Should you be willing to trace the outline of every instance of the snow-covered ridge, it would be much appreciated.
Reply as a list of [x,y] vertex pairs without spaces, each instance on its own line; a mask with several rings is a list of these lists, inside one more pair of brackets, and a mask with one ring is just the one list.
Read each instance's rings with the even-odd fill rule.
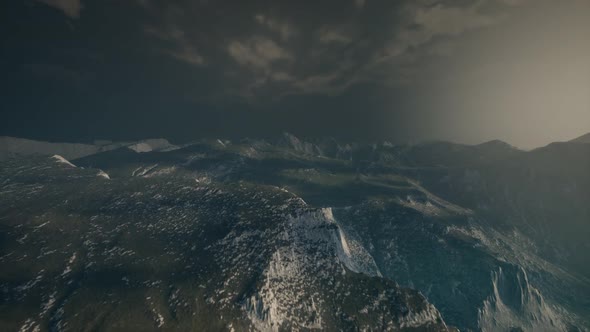
[[[338,223],[334,217],[331,208],[302,210],[294,216],[288,216],[280,237],[284,245],[277,247],[264,270],[261,286],[243,300],[242,309],[250,320],[254,330],[263,331],[277,331],[286,326],[298,330],[320,329],[325,328],[324,317],[329,314],[324,311],[326,298],[316,292],[311,292],[316,286],[329,284],[334,275],[345,274],[347,270],[373,277],[382,277],[372,257],[361,244],[348,234]],[[408,313],[399,319],[400,327],[417,327],[440,321],[440,314],[431,304],[426,309]],[[375,308],[360,312],[364,315],[374,312],[383,303],[390,301],[384,293],[373,299]]]
[[55,160],[59,163],[67,165],[72,167],[77,168],[77,166],[76,166],[63,157],[59,155],[53,155],[51,158]]
[[99,172],[97,174],[98,177],[102,177],[102,178],[110,180],[110,176],[105,172],[103,170],[99,170]]
[[361,242],[350,236],[334,218],[332,208],[325,208],[320,210],[328,223],[336,225],[337,231],[332,233],[338,258],[347,268],[355,272],[365,274],[371,276],[382,276],[373,258],[367,250],[363,246]]
[[179,148],[169,142],[165,139],[146,139],[133,144],[126,146],[130,149],[136,152],[140,153],[156,151],[160,151],[162,152],[175,150]]

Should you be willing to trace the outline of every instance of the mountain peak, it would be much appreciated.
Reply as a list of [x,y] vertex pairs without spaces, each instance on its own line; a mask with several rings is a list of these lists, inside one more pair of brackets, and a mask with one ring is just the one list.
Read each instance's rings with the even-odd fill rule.
[[157,151],[169,151],[177,149],[178,147],[170,143],[167,139],[160,138],[158,139],[148,139],[142,140],[128,146],[128,148],[134,151],[139,153]]
[[510,150],[515,150],[516,148],[508,143],[501,140],[495,139],[496,140],[492,140],[476,145],[476,147],[483,148],[492,148]]
[[301,140],[294,135],[284,131],[280,140],[279,139],[279,144],[285,146],[289,147],[298,152],[311,155],[320,155],[321,153],[315,144]]
[[586,134],[585,134],[574,139],[570,140],[570,142],[583,143],[590,143],[590,132]]

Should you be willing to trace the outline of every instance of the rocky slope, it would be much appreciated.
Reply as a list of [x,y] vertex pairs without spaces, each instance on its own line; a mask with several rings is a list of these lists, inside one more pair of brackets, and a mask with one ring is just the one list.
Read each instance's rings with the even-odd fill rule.
[[4,331],[69,330],[262,330],[407,330],[448,331],[438,311],[419,292],[398,286],[394,281],[380,276],[369,254],[347,236],[334,219],[330,209],[311,208],[297,196],[279,188],[245,183],[229,185],[196,183],[193,179],[164,176],[150,178],[144,176],[109,180],[92,169],[82,169],[59,158],[35,157],[4,162],[0,168],[1,228],[0,286],[3,295],[0,304],[0,326]]
[[88,326],[100,330],[159,329],[166,330],[449,330],[451,325],[467,331],[551,331],[588,330],[590,319],[590,275],[587,270],[588,202],[590,198],[590,154],[585,144],[559,143],[525,153],[497,140],[473,147],[441,142],[397,146],[388,143],[370,144],[341,144],[332,139],[308,141],[286,134],[276,142],[246,139],[238,141],[204,140],[176,149],[159,149],[139,153],[125,146],[73,160],[56,157],[27,157],[0,163],[0,272],[0,286],[4,295],[0,307],[0,325],[8,330],[29,329],[68,330]]

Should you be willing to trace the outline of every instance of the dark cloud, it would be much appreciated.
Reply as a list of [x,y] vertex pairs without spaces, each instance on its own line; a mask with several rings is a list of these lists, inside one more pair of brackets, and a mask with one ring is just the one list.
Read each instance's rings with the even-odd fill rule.
[[80,0],[38,0],[38,1],[47,5],[55,8],[62,11],[63,13],[71,18],[76,19],[80,17],[80,12],[83,7]]
[[172,25],[164,29],[159,30],[152,27],[146,27],[145,30],[146,34],[151,35],[170,45],[167,47],[163,47],[158,50],[174,58],[187,63],[187,64],[200,66],[205,63],[204,57],[197,51],[196,47],[188,38],[183,30]]
[[[178,129],[161,133],[165,136],[178,135],[183,139],[205,135],[223,135],[239,132],[250,135],[265,135],[280,129],[314,135],[345,135],[393,137],[400,139],[443,138],[471,141],[489,138],[472,134],[454,125],[438,125],[442,120],[455,117],[472,118],[467,106],[477,102],[458,89],[467,84],[471,92],[494,74],[485,68],[494,65],[492,54],[519,48],[506,42],[514,33],[503,28],[510,26],[513,31],[523,31],[536,24],[524,19],[527,13],[540,13],[550,16],[537,24],[538,30],[531,39],[545,36],[552,18],[563,23],[569,9],[551,16],[557,8],[587,7],[587,2],[576,0],[553,1],[549,0],[402,0],[398,1],[366,0],[287,1],[103,0],[26,0],[2,6],[4,44],[1,64],[9,80],[3,90],[11,93],[1,107],[26,114],[38,114],[40,108],[60,109],[64,112],[80,112],[89,116],[110,116],[128,125],[139,117],[136,136],[154,135],[158,117],[177,117]],[[570,57],[576,47],[579,54],[586,54],[587,49],[580,46],[559,45],[571,51],[564,57]],[[104,135],[127,134],[119,130],[95,128],[96,132],[105,131]],[[196,132],[190,128],[190,121],[214,124],[205,125]],[[490,99],[486,97],[487,118],[494,112]],[[23,100],[32,86],[33,100]],[[61,98],[68,98],[70,106],[59,105]],[[500,123],[487,132],[502,132]],[[468,74],[481,81],[466,83]],[[5,124],[1,129],[14,131],[13,124]],[[514,54],[507,62],[513,62],[524,54]],[[471,128],[483,128],[486,124],[470,123]],[[486,58],[490,63],[478,63],[477,59]],[[343,115],[355,120],[342,121]],[[486,48],[488,55],[477,51]],[[589,27],[581,23],[578,29]]]
[[270,17],[266,16],[263,14],[255,14],[254,18],[256,22],[266,27],[271,31],[279,35],[281,39],[286,41],[291,37],[297,33],[296,29],[289,23],[280,21]]
[[[151,9],[158,22],[145,30],[149,35],[170,42],[172,49],[166,50],[169,55],[198,66],[206,62],[217,69],[222,77],[232,72],[229,92],[251,99],[269,100],[269,96],[320,93],[339,94],[357,83],[370,82],[389,84],[409,81],[408,68],[421,55],[417,50],[425,45],[436,44],[423,52],[428,55],[451,55],[450,43],[433,43],[439,37],[457,37],[466,32],[491,25],[499,20],[500,15],[484,11],[487,1],[464,4],[450,2],[406,1],[389,2],[375,1],[353,1],[349,3],[338,1],[326,1],[319,3],[278,1],[272,2],[235,2],[223,1],[209,2],[177,1],[170,4],[142,1],[143,6]],[[247,79],[236,79],[236,71]]]

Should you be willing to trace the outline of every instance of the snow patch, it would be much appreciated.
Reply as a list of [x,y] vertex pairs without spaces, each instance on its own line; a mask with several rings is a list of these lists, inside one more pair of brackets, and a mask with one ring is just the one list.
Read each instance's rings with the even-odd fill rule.
[[39,317],[41,317],[45,316],[50,309],[55,305],[57,292],[56,291],[49,295],[49,296],[45,302],[41,305],[41,312],[39,315]]
[[150,152],[152,151],[152,147],[149,144],[145,143],[138,143],[136,144],[135,144],[128,146],[128,148],[134,151],[139,153]]
[[144,175],[144,177],[148,178],[156,176],[167,175],[174,173],[177,169],[175,166],[171,166],[173,167],[168,167],[160,169],[156,171],[150,172],[148,170],[148,174]]
[[132,172],[132,176],[138,176],[136,177],[144,176],[153,170],[159,165],[157,164],[156,164],[149,166],[145,167],[141,166],[137,168]]
[[417,328],[425,326],[425,322],[436,322],[440,320],[440,314],[436,308],[432,304],[428,303],[426,304],[427,308],[418,312],[410,311],[405,315],[400,318],[400,327],[405,328]]
[[67,265],[65,270],[62,272],[61,276],[64,277],[68,275],[72,270],[72,266],[76,259],[77,258],[77,254],[75,252],[70,258]]
[[24,322],[24,323],[19,330],[19,332],[41,332],[40,327],[33,319],[29,318]]
[[170,151],[178,149],[178,147],[170,143],[165,139],[146,139],[133,144],[126,146],[130,149],[138,153],[143,153],[157,151],[163,152]]
[[160,328],[165,324],[165,320],[164,318],[159,312],[155,311],[153,312],[157,315],[155,320],[156,320],[157,327]]
[[26,283],[16,288],[17,292],[21,293],[25,293],[26,292],[42,281],[45,270],[43,268],[37,275],[34,280],[30,280]]
[[74,168],[77,168],[77,166],[76,166],[63,157],[59,155],[53,155],[51,158],[55,159],[57,162],[70,166]]
[[96,176],[99,177],[105,178],[106,179],[110,179],[110,176],[105,172],[101,170],[100,169]]

